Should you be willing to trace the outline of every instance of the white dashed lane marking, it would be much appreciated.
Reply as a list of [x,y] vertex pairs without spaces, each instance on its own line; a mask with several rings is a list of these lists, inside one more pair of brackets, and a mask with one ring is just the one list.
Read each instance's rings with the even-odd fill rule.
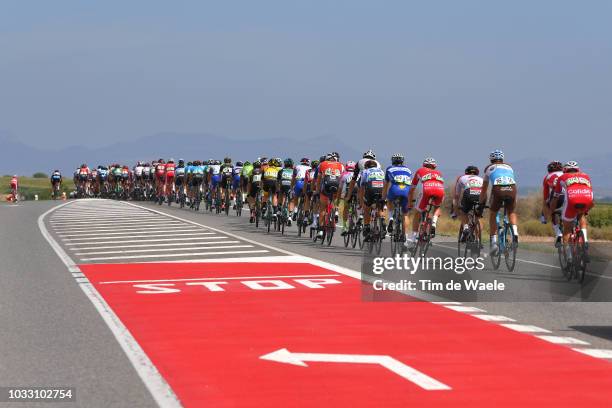
[[207,261],[223,258],[286,256],[282,253],[266,247],[215,231],[142,208],[136,208],[125,203],[108,200],[80,200],[56,210],[48,221],[49,229],[73,259],[80,263],[151,262],[185,262]]

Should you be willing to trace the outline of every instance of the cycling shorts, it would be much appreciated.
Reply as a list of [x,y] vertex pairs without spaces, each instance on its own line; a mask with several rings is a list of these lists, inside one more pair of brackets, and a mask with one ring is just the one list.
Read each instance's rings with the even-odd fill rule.
[[255,198],[258,193],[260,189],[260,187],[259,183],[252,183],[251,185],[250,192],[248,195],[249,197],[254,198]]
[[495,213],[497,213],[501,207],[503,202],[508,212],[513,212],[515,207],[516,201],[516,191],[517,193],[516,185],[509,185],[505,186],[501,185],[496,185],[492,187],[491,193],[490,210]]
[[216,188],[219,184],[221,180],[221,175],[219,174],[215,175],[212,175],[211,180],[210,178],[212,188]]
[[401,188],[393,188],[399,186],[394,186],[392,185],[389,189],[387,196],[387,201],[393,203],[399,198],[400,202],[401,209],[404,214],[408,212],[409,208],[409,204],[408,199],[409,188],[399,189]]
[[460,206],[462,212],[466,214],[479,203],[480,197],[480,191],[473,192],[475,190],[465,189],[462,195]]
[[365,186],[364,197],[364,202],[367,207],[371,207],[373,205],[377,203],[381,203],[382,199],[382,196],[383,188],[374,188]]
[[265,179],[263,181],[263,188],[264,192],[271,193],[273,194],[277,192],[277,184],[275,180]]
[[238,190],[240,187],[241,186],[240,181],[241,180],[240,176],[234,176],[232,182],[232,190]]
[[424,185],[417,200],[417,204],[416,209],[420,212],[425,212],[431,199],[432,201],[432,205],[437,206],[441,206],[444,196],[444,188],[442,184],[437,184],[432,183],[431,185]]
[[304,191],[304,180],[296,180],[294,187],[294,194],[296,197],[300,197],[301,196],[303,191]]
[[570,191],[567,198],[564,203],[562,207],[562,217],[563,221],[569,222],[573,221],[577,218],[578,214],[586,214],[593,206],[593,200],[592,193],[571,194],[572,192]]

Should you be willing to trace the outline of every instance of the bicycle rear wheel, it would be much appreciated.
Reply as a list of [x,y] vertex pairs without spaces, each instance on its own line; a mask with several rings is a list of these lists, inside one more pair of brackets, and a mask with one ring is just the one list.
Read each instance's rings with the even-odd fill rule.
[[504,252],[506,243],[505,240],[505,235],[504,233],[500,233],[499,229],[504,227],[502,227],[498,226],[498,249],[496,254],[490,256],[493,267],[494,270],[498,270],[500,266],[501,262],[501,261],[502,252]]
[[505,249],[504,254],[505,262],[509,272],[511,272],[514,270],[516,263],[517,245],[514,241],[513,237],[513,233],[510,225],[506,225],[504,229],[505,229]]
[[378,234],[376,238],[375,245],[376,254],[380,256],[382,245],[383,236],[384,230],[384,219],[379,217],[378,222]]
[[585,278],[587,268],[587,264],[586,260],[587,256],[587,249],[586,245],[582,231],[579,231],[576,240],[576,260],[575,258],[574,263],[576,270],[576,277],[580,283],[583,283]]

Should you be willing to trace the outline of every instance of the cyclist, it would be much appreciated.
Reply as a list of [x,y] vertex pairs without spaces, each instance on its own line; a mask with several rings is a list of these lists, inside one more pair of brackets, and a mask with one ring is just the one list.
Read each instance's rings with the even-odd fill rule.
[[251,173],[254,167],[253,162],[252,164],[249,160],[245,161],[243,166],[242,169],[240,177],[241,183],[241,189],[244,194],[246,194],[248,188],[248,184]]
[[[222,199],[225,197],[225,190],[229,188],[231,194],[231,188],[233,181],[233,176],[234,168],[232,163],[232,159],[229,157],[225,157],[223,163],[220,168],[221,177],[220,192]],[[230,205],[230,203],[225,203],[223,200],[222,205],[222,210],[224,210],[226,205]]]
[[11,195],[12,195],[11,200],[15,202],[18,201],[18,177],[17,175],[13,175],[12,179],[11,177],[10,183]]
[[542,191],[542,211],[541,222],[545,224],[549,218],[556,238],[555,243],[555,247],[560,247],[562,239],[562,234],[561,227],[553,215],[555,212],[560,211],[563,204],[564,195],[560,195],[557,201],[555,208],[551,207],[551,203],[554,196],[554,188],[558,179],[563,173],[563,164],[558,161],[552,161],[547,166],[547,173],[543,180]]
[[363,154],[362,158],[358,161],[354,171],[354,174],[349,186],[348,191],[348,195],[347,199],[350,200],[354,190],[355,186],[359,184],[360,178],[360,174],[365,168],[365,164],[370,160],[374,160],[379,168],[382,168],[380,163],[376,159],[376,154],[370,149]]
[[[479,175],[479,168],[470,164],[465,170],[463,175],[457,177],[453,191],[453,196],[451,216],[454,220],[458,214],[463,227],[462,232],[461,242],[465,242],[469,230],[468,219],[468,213],[473,209],[478,210],[477,207],[479,202],[483,184],[483,180]],[[478,217],[479,224],[481,224],[480,218]],[[482,225],[480,225],[481,230],[482,232]]]
[[174,180],[175,187],[175,191],[177,191],[177,204],[180,197],[185,194],[185,185],[186,187],[185,176],[186,172],[185,163],[183,159],[179,159],[178,163],[175,169],[175,182]]
[[89,182],[90,174],[90,170],[84,162],[79,168],[78,173],[79,186],[82,193],[83,194],[88,194],[89,190],[88,186]]
[[249,222],[254,224],[255,220],[255,212],[256,206],[255,202],[257,195],[261,189],[262,183],[263,174],[261,168],[261,162],[257,160],[253,162],[253,167],[246,181],[247,200],[249,204],[250,212],[250,217]]
[[323,231],[321,227],[327,214],[325,209],[327,208],[330,200],[335,200],[340,187],[340,179],[344,169],[343,163],[338,162],[338,155],[334,152],[327,155],[324,162],[319,165],[317,173],[315,192],[319,198],[319,209],[318,222],[319,228],[318,235],[321,239],[323,236]]
[[384,188],[382,196],[383,200],[387,202],[389,218],[388,223],[388,233],[393,232],[393,215],[395,200],[399,198],[399,203],[401,207],[401,215],[405,233],[407,239],[409,235],[408,213],[409,207],[408,197],[412,180],[412,172],[404,163],[404,155],[397,153],[391,156],[391,166],[387,167],[385,174],[385,179]]
[[287,225],[291,227],[291,217],[288,216],[293,210],[293,203],[290,197],[291,190],[293,182],[294,170],[294,161],[290,158],[286,158],[283,163],[284,168],[279,171],[277,179],[280,188],[278,194],[280,199],[279,206],[283,207],[285,203],[285,199],[289,200],[288,207],[288,214]]
[[136,186],[142,190],[144,187],[144,166],[142,162],[138,161],[136,165],[133,169],[133,173],[134,177],[135,185]]
[[155,180],[156,186],[157,196],[158,200],[164,196],[165,178],[166,165],[163,159],[159,159],[155,166]]
[[51,175],[50,180],[52,187],[53,200],[57,198],[55,191],[56,192],[57,189],[57,192],[61,191],[62,183],[63,182],[61,172],[57,169],[56,168]]
[[208,173],[208,189],[211,195],[210,198],[212,200],[212,204],[211,208],[214,208],[216,203],[216,195],[218,192],[219,183],[221,182],[221,162],[218,160],[209,160],[207,175]]
[[[268,165],[263,172],[263,179],[262,183],[263,191],[263,205],[262,210],[265,214],[265,209],[267,205],[269,195],[272,194],[273,216],[276,217],[277,213],[278,200],[277,199],[277,184],[278,174],[281,170],[282,161],[278,158],[274,158],[269,161]],[[263,163],[262,166],[263,169]]]
[[563,234],[563,242],[568,260],[571,260],[571,248],[567,245],[575,220],[579,216],[580,228],[584,238],[585,243],[588,247],[587,228],[587,219],[588,211],[594,206],[593,191],[590,176],[580,170],[577,162],[573,161],[568,161],[563,167],[563,174],[558,178],[554,188],[554,197],[551,203],[551,208],[556,208],[562,194],[565,196],[564,202],[562,208]]
[[102,192],[106,194],[108,191],[108,187],[107,182],[108,184],[109,171],[107,166],[103,165],[99,165],[98,168],[98,181],[100,192]]
[[[364,168],[360,175],[358,195],[359,202],[364,214],[364,227],[363,234],[365,242],[370,240],[370,233],[371,213],[370,208],[375,205],[379,218],[384,216],[384,202],[382,199],[384,186],[385,174],[376,160],[370,159],[363,164]],[[383,217],[383,229],[381,232],[384,236],[386,229]]]
[[204,184],[205,174],[205,168],[200,160],[195,160],[192,165],[191,170],[191,192],[190,199],[192,209],[195,205],[195,201],[196,196],[200,194]]
[[[237,195],[242,194],[241,187],[241,176],[244,165],[243,161],[237,161],[234,167],[232,177],[232,191],[233,209],[236,209]],[[241,197],[241,200],[244,201],[244,197]]]
[[124,165],[121,169],[121,177],[124,190],[126,194],[129,193],[131,188],[132,174],[129,169],[128,165]]
[[[315,178],[314,177],[315,172],[321,162],[318,160],[313,160],[311,163],[311,168],[306,173],[304,179],[304,185],[303,189],[305,189],[304,204],[305,219],[308,220],[310,219],[310,214],[311,208],[315,205],[312,205],[313,197],[313,186]],[[318,218],[315,218],[315,222],[318,226]],[[315,209],[313,208],[313,213]]]
[[[409,201],[411,205],[417,186],[419,187],[419,195],[416,202],[416,210],[421,214],[426,213],[431,199],[431,204],[436,207],[432,218],[432,222],[430,234],[434,237],[438,219],[441,212],[440,206],[444,197],[444,179],[441,173],[437,168],[437,163],[434,158],[428,157],[423,162],[422,167],[417,170],[412,179],[412,187],[409,196]],[[412,247],[416,244],[418,231],[420,220],[420,216],[414,216],[412,224],[412,235],[406,242],[406,247]]]
[[504,162],[504,153],[500,150],[495,150],[489,154],[490,164],[484,169],[482,192],[479,203],[479,215],[482,213],[490,186],[490,203],[489,222],[491,239],[490,244],[490,251],[491,255],[496,255],[498,250],[497,239],[497,227],[496,216],[504,202],[513,233],[513,246],[518,245],[518,235],[517,218],[515,210],[517,189],[514,171],[510,165]]
[[299,199],[305,191],[304,187],[306,175],[311,169],[310,164],[310,159],[305,157],[300,160],[300,164],[296,165],[292,176],[293,196],[293,200],[292,205],[293,211],[292,218],[294,222],[297,218],[298,207],[297,207]]
[[345,171],[342,173],[340,181],[340,199],[342,206],[342,229],[341,236],[345,236],[348,232],[348,219],[350,203],[347,199],[348,194],[348,190],[350,183],[353,178],[354,172],[356,166],[356,162],[348,160],[345,164]]

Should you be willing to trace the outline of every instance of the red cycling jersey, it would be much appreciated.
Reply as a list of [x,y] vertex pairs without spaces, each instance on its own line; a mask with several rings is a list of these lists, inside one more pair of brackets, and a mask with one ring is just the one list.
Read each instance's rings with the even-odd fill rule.
[[557,178],[554,190],[556,197],[564,193],[565,197],[562,212],[562,217],[564,221],[572,221],[580,214],[586,213],[589,209],[593,207],[593,192],[590,178],[586,173],[580,172],[564,173]]
[[554,190],[556,182],[559,176],[560,176],[564,173],[561,171],[556,171],[547,174],[543,180],[543,198],[545,202],[549,201]]
[[426,211],[430,199],[432,199],[432,204],[436,206],[440,206],[444,197],[444,179],[440,171],[425,167],[420,167],[413,176],[412,183],[413,188],[421,182],[421,186],[422,188],[418,199],[416,209],[421,212]]
[[11,189],[17,189],[18,183],[18,178],[16,177],[12,177],[10,183]]
[[168,182],[174,179],[175,171],[175,164],[173,163],[166,163],[165,167],[165,171],[166,181],[168,181]]

